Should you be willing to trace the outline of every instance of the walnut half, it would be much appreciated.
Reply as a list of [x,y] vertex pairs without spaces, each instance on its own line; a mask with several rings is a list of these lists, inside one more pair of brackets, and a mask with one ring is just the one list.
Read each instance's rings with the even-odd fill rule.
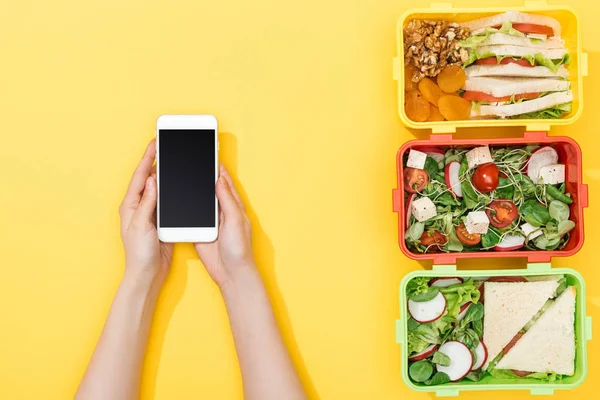
[[451,23],[447,21],[426,20],[412,19],[404,28],[404,66],[413,65],[416,69],[411,80],[416,83],[425,77],[436,77],[446,65],[462,65],[468,58],[468,52],[464,49],[459,47],[459,41],[466,39],[470,34],[470,30],[455,23]]

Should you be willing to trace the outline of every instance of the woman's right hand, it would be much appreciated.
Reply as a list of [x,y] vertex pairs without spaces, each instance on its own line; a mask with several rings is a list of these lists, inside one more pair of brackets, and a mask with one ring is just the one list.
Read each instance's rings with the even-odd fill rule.
[[251,224],[245,212],[244,205],[234,185],[231,177],[225,167],[221,165],[219,178],[216,185],[216,194],[220,204],[219,225],[219,235],[217,241],[210,243],[196,243],[195,247],[200,258],[211,277],[221,289],[230,282],[244,270],[256,268],[251,240]]

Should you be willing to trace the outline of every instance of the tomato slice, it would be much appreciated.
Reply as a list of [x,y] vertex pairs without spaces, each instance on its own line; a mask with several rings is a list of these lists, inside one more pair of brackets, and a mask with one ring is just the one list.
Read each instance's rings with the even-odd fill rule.
[[511,370],[514,374],[520,377],[524,377],[532,373],[533,372],[525,371],[515,370]]
[[456,227],[456,233],[460,241],[464,244],[469,246],[473,246],[477,244],[481,241],[481,235],[476,233],[470,234],[463,223],[462,223]]
[[487,278],[487,282],[528,282],[526,278],[519,276],[502,276],[498,277],[492,277],[488,279]]
[[424,187],[428,184],[429,178],[427,172],[423,170],[410,167],[406,167],[404,170],[404,188],[407,192],[412,193],[417,193],[422,191]]
[[549,37],[554,36],[554,31],[551,27],[543,25],[532,24],[522,23],[514,23],[512,25],[513,29],[526,34],[541,34],[546,35]]
[[517,64],[524,67],[535,67],[535,62],[532,66],[531,62],[525,59],[516,59],[512,57],[508,57],[504,58],[498,63],[498,58],[494,56],[490,57],[479,59],[475,62],[478,65],[496,65]]
[[428,246],[436,244],[439,246],[444,246],[447,242],[447,238],[442,234],[438,231],[434,231],[431,233],[425,231],[419,240],[420,240],[421,244],[425,246]]
[[512,201],[505,199],[499,199],[491,202],[486,210],[486,213],[490,222],[494,227],[499,228],[503,228],[509,225],[517,218],[518,214],[518,210],[516,206]]
[[[495,97],[491,95],[482,92],[468,91],[463,92],[463,98],[467,100],[474,101],[502,102],[511,101],[511,96]],[[517,94],[513,96],[516,101],[521,100],[535,99],[539,97],[541,93],[529,93]]]
[[503,350],[504,354],[507,354],[523,335],[523,334],[519,332],[513,338],[505,347]]

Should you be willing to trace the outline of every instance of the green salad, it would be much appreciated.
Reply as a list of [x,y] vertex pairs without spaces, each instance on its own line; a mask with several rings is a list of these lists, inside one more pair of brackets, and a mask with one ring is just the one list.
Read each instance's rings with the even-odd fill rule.
[[575,224],[571,219],[572,194],[568,193],[565,181],[566,166],[560,163],[557,151],[552,146],[521,146],[493,147],[484,146],[472,148],[451,148],[445,151],[434,147],[423,147],[412,149],[404,160],[403,174],[405,197],[405,242],[410,250],[418,253],[439,252],[468,252],[492,250],[506,251],[521,250],[559,250],[566,246]]

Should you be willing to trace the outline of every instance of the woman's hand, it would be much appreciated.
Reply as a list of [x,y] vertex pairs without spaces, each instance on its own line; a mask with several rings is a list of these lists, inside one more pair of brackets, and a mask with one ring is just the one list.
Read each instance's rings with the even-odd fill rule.
[[255,263],[251,240],[251,227],[249,219],[246,215],[243,203],[237,191],[229,174],[223,165],[221,165],[219,178],[216,185],[216,194],[220,204],[219,227],[219,235],[218,240],[212,243],[196,243],[195,247],[210,276],[220,288],[234,279],[243,269],[255,269]]
[[155,139],[148,146],[143,157],[135,171],[124,199],[120,207],[121,223],[121,233],[126,255],[126,265],[125,278],[130,277],[134,282],[145,283],[160,289],[165,280],[171,265],[173,249],[173,244],[160,242],[158,238],[155,213],[157,201],[157,189],[155,169],[153,165],[155,159],[156,149]]

